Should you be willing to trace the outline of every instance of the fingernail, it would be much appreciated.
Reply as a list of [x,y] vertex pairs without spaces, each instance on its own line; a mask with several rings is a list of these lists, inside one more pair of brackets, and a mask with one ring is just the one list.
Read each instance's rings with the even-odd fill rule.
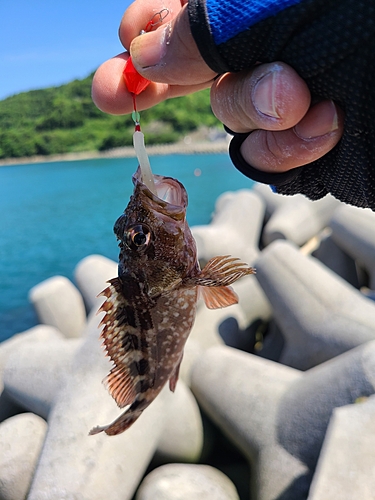
[[130,47],[130,52],[134,64],[142,68],[145,68],[159,64],[165,56],[170,36],[171,27],[168,23],[163,29],[159,29],[153,32],[147,33],[139,36],[134,39]]
[[303,139],[310,139],[325,135],[338,129],[338,117],[335,104],[331,101],[324,101],[317,104],[311,108],[307,114],[294,128],[296,134]]
[[267,116],[275,118],[281,118],[277,110],[276,93],[278,85],[279,75],[279,71],[271,71],[262,77],[257,83],[254,88],[252,93],[252,97],[253,103],[256,109],[261,113]]

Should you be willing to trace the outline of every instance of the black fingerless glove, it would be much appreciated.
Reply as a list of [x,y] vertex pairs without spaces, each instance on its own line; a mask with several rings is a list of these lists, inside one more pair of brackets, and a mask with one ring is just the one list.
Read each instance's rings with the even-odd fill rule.
[[278,174],[268,174],[255,169],[246,163],[238,149],[246,137],[243,133],[235,135],[230,146],[230,155],[235,165],[241,172],[255,180],[276,186],[277,192],[284,194],[302,193],[315,201],[329,192],[342,201],[361,207],[375,208],[375,0],[268,0],[189,0],[189,16],[192,33],[204,60],[216,73],[235,72],[250,68],[259,62],[283,61],[293,67],[308,84],[313,99],[332,99],[345,111],[344,135],[336,147],[322,158],[302,167]]

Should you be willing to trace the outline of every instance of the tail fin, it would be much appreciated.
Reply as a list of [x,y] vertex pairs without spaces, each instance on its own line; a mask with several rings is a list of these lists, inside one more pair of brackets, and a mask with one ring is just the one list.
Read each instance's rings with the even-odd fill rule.
[[104,431],[108,435],[116,435],[121,433],[128,429],[140,416],[144,410],[138,410],[132,411],[131,407],[123,413],[115,420],[112,423],[105,426],[97,426],[90,430],[89,435],[94,435]]

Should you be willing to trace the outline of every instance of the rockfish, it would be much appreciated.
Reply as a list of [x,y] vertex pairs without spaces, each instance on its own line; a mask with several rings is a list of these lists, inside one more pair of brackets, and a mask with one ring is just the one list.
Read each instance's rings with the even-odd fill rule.
[[110,280],[109,286],[101,293],[106,298],[99,311],[105,313],[101,336],[107,355],[114,365],[104,382],[109,392],[120,408],[131,406],[109,425],[93,428],[90,435],[105,431],[109,436],[121,433],[131,426],[156,397],[168,380],[171,392],[175,390],[185,343],[193,325],[199,292],[203,298],[207,307],[214,309],[237,303],[239,299],[229,285],[245,275],[255,273],[253,269],[235,258],[228,256],[214,257],[201,271],[197,258],[196,245],[186,220],[187,196],[186,190],[180,182],[172,178],[153,175],[157,197],[142,181],[140,168],[133,176],[134,192],[124,212],[115,223],[114,231],[119,241],[120,252],[119,256],[118,277]]

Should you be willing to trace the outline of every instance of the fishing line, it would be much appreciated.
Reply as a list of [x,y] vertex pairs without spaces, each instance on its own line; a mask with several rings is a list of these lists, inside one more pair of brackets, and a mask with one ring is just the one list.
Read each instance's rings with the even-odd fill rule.
[[[136,96],[137,96],[146,89],[151,82],[139,74],[134,67],[132,60],[130,56],[126,62],[125,67],[123,72],[123,76],[127,89],[131,93],[133,101],[133,109],[132,116],[135,126],[135,130],[133,136],[133,142],[134,148],[142,174],[142,181],[148,188],[152,192],[157,195],[157,193],[149,160],[145,146],[144,135],[141,130],[140,123],[140,114],[137,110],[136,101]],[[161,23],[169,13],[168,9],[164,8],[153,16],[147,24],[144,30],[141,30],[140,35],[150,32],[154,27]]]

